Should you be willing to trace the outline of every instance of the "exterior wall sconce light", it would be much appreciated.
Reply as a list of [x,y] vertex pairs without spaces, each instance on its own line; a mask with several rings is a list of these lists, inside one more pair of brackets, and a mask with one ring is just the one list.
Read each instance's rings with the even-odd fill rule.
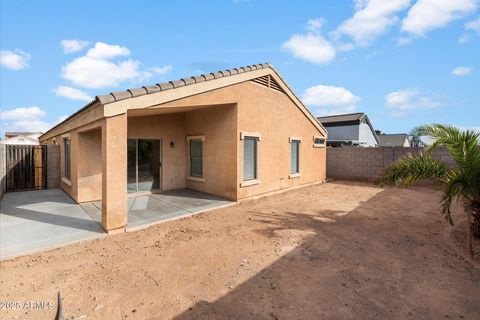
[[175,144],[172,140],[170,143],[170,148],[174,148],[175,146]]

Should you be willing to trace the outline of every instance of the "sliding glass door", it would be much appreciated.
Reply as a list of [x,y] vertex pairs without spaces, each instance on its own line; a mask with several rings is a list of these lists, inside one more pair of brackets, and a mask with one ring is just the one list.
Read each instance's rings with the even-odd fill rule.
[[137,157],[136,153],[137,147],[137,139],[128,139],[127,154],[127,191],[130,193],[137,192]]
[[128,139],[127,164],[127,189],[129,193],[143,191],[159,190],[161,187],[161,140],[145,139]]

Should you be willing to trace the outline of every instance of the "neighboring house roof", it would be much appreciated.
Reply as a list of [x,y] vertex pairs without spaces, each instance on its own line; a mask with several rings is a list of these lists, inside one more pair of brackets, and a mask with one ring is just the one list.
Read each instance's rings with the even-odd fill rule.
[[5,132],[5,137],[6,137],[10,138],[18,136],[35,136],[35,135],[39,136],[43,134],[42,132],[20,132],[8,131],[10,132]]
[[321,117],[317,117],[317,120],[325,127],[337,125],[343,125],[341,124],[347,125],[351,124],[365,120],[369,127],[378,144],[380,143],[379,139],[366,113],[362,112],[356,113],[344,114],[325,116]]
[[[327,136],[327,132],[324,127],[301,101],[273,67],[268,63],[259,64],[236,68],[194,76],[143,87],[130,89],[123,91],[113,92],[109,94],[96,96],[94,100],[46,132],[43,136],[73,118],[77,115],[90,108],[99,104],[105,105],[124,100],[152,94],[166,91],[205,82],[213,82],[222,78],[231,77],[242,74],[252,72],[252,76],[248,81],[256,78],[253,72],[262,69],[269,69],[273,72],[269,72],[277,76],[281,83],[273,81],[272,88],[286,93],[291,99],[307,116],[316,127]],[[246,81],[244,79],[234,83],[228,85],[230,85]],[[225,87],[220,82],[218,88]]]
[[362,117],[366,116],[366,114],[362,112],[358,113],[344,114],[337,115],[333,115],[321,117],[317,117],[318,120],[325,126],[330,123],[345,122],[347,122],[361,120]]
[[10,145],[38,145],[39,143],[38,139],[36,139],[32,137],[24,135],[16,135],[16,136],[3,140],[0,142],[1,144]]
[[399,134],[382,134],[378,135],[378,137],[380,141],[380,146],[403,146],[405,139],[409,139],[408,138],[407,134],[403,133]]

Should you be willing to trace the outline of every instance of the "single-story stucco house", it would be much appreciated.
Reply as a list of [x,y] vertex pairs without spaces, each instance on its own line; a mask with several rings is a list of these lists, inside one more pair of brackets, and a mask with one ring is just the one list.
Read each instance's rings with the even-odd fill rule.
[[102,200],[102,226],[107,231],[122,230],[127,220],[127,199],[129,193],[154,192],[185,188],[220,196],[237,201],[295,187],[324,181],[326,177],[326,130],[307,109],[270,64],[257,64],[108,94],[96,97],[93,101],[38,138],[42,144],[60,144],[62,187],[77,203]]

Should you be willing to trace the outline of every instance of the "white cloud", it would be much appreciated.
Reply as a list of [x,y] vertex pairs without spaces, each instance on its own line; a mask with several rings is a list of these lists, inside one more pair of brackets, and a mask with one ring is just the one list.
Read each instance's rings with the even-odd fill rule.
[[168,73],[172,71],[173,67],[170,65],[164,65],[166,66],[159,67],[155,66],[150,69],[153,73],[163,75]]
[[90,42],[81,40],[72,39],[70,40],[63,40],[62,39],[61,44],[64,54],[68,54],[80,51],[81,50],[87,46],[90,45]]
[[444,26],[453,20],[461,18],[470,13],[474,12],[478,5],[478,0],[445,0],[441,1],[435,0],[418,0],[410,9],[407,15],[402,22],[402,31],[410,33],[419,36],[423,36],[430,31]]
[[13,109],[5,110],[0,111],[0,119],[5,120],[16,120],[20,119],[25,120],[33,120],[44,117],[47,113],[45,111],[36,106],[31,106],[33,107],[22,107]]
[[92,101],[94,97],[92,97],[85,92],[76,88],[71,87],[67,86],[59,86],[53,91],[59,96],[60,96],[73,100],[87,101]]
[[130,51],[128,48],[117,45],[111,45],[101,42],[97,42],[94,47],[90,49],[87,53],[87,57],[95,59],[111,59],[120,56],[130,56]]
[[321,29],[325,22],[326,21],[322,18],[317,18],[313,19],[309,19],[307,23],[307,29],[313,32],[317,32]]
[[419,90],[415,89],[402,89],[404,90],[395,91],[390,93],[385,96],[385,104],[391,115],[397,117],[401,117],[407,115],[407,111],[415,109],[432,109],[437,108],[443,105],[439,102],[435,101],[429,97],[420,94]]
[[347,42],[345,43],[339,43],[336,45],[336,49],[343,52],[345,51],[349,51],[354,49],[354,47],[353,43]]
[[31,107],[23,107],[0,111],[0,116],[2,128],[6,131],[19,131],[38,132],[36,131],[44,132],[49,129],[51,125],[43,120],[47,112],[36,106]]
[[469,42],[470,40],[470,36],[467,34],[465,34],[463,35],[458,38],[458,42],[461,44],[464,44]]
[[397,45],[402,46],[407,45],[412,43],[412,39],[407,37],[401,37],[397,39]]
[[480,17],[476,19],[468,22],[464,25],[465,30],[469,31],[473,31],[479,34],[480,34]]
[[392,108],[403,110],[413,109],[414,107],[411,101],[414,97],[418,95],[418,91],[411,89],[406,89],[404,90],[392,92],[386,95],[385,99],[387,107],[394,109]]
[[5,50],[0,51],[0,65],[8,69],[15,70],[20,70],[24,69],[28,67],[31,56],[30,54],[18,49],[13,50],[15,51]]
[[467,32],[471,31],[480,35],[480,17],[476,19],[468,22],[464,24],[465,33],[459,37],[458,41],[461,45],[462,44],[468,43],[471,39],[471,35]]
[[451,73],[453,74],[452,75],[459,77],[462,77],[470,75],[472,72],[472,68],[464,66],[461,66],[454,68]]
[[297,58],[316,64],[324,64],[329,62],[335,59],[336,53],[335,48],[325,39],[320,35],[312,33],[309,33],[305,35],[293,35],[290,39],[283,43],[283,47],[290,52]]
[[14,131],[37,132],[45,132],[58,123],[67,118],[67,115],[61,115],[51,123],[44,120],[47,113],[46,111],[37,106],[33,106],[29,107],[22,107],[5,110],[0,110],[0,117],[1,121],[0,123],[3,131]]
[[381,0],[356,0],[355,3],[356,11],[354,15],[342,23],[332,34],[335,37],[340,37],[346,35],[352,38],[357,45],[362,46],[366,46],[368,45],[379,36],[383,34],[387,29],[398,22],[400,20],[395,15],[396,13],[405,9],[409,6],[411,0],[391,0],[387,1]]
[[351,92],[345,88],[327,85],[316,85],[305,90],[302,96],[302,101],[307,105],[311,107],[316,107],[318,115],[336,114],[354,112],[356,108],[356,104],[362,99],[360,97],[356,96]]
[[87,88],[95,88],[116,87],[122,82],[130,80],[140,79],[144,79],[144,74],[139,71],[140,61],[127,60],[116,63],[117,62],[99,59],[94,59],[87,56],[83,56],[73,60],[62,68],[62,76],[76,85]]
[[125,60],[114,59],[130,55],[130,49],[117,45],[112,45],[101,42],[97,42],[93,48],[89,49],[86,55],[76,58],[62,67],[62,77],[68,80],[77,86],[85,88],[97,88],[118,87],[122,82],[129,81],[145,81],[154,74],[164,74],[169,72],[173,68],[168,65],[161,67],[153,67],[149,71],[140,70],[141,61],[129,59]]

